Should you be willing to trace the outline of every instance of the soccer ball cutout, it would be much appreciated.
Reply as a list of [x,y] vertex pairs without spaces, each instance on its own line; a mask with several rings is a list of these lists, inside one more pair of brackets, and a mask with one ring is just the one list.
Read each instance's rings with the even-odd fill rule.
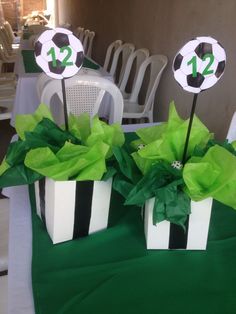
[[83,47],[79,39],[73,35],[71,31],[61,28],[57,28],[55,29],[47,30],[41,34],[35,44],[35,58],[37,63],[47,75],[53,78],[57,79],[61,79],[71,77],[75,75],[79,70],[83,64],[84,54]]
[[174,169],[176,169],[181,170],[183,167],[183,165],[181,161],[176,161],[178,160],[174,161],[173,161],[171,165]]
[[177,82],[181,85],[183,89],[189,92],[197,94],[213,86],[220,79],[224,72],[226,61],[226,55],[223,47],[214,39],[210,37],[197,37],[186,44],[182,48],[177,54],[174,59],[173,68],[174,76]]

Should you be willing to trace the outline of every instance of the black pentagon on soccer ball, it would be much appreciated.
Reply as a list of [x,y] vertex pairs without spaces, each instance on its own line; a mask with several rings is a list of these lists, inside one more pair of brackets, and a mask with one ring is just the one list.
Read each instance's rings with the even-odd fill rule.
[[61,65],[61,61],[57,60],[56,61],[57,65],[55,66],[53,66],[53,61],[50,61],[48,64],[50,72],[57,74],[62,74],[65,68],[66,67]]
[[63,33],[56,33],[52,38],[52,40],[57,47],[62,48],[62,47],[69,46],[70,42],[69,41],[68,35]]
[[75,63],[78,68],[83,64],[84,56],[83,52],[81,51],[77,53],[76,59]]
[[180,54],[178,54],[175,58],[173,66],[174,70],[175,71],[179,69],[181,65],[183,58],[184,57]]
[[38,40],[35,44],[34,48],[35,52],[35,55],[36,57],[40,55],[42,50],[42,43],[39,41]]
[[191,76],[193,75],[191,74],[187,76],[187,81],[188,85],[192,87],[199,88],[202,84],[204,80],[205,79],[203,75],[197,72],[197,76],[195,77]]
[[212,44],[206,43],[202,43],[200,44],[195,48],[195,52],[200,59],[202,59],[204,55],[208,54],[212,54]]
[[225,61],[221,61],[220,63],[219,61],[215,74],[215,76],[218,78],[223,74],[225,66]]

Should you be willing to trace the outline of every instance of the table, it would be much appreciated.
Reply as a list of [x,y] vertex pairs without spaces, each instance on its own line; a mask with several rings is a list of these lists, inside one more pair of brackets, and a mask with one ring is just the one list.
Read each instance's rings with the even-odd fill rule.
[[[114,227],[84,240],[74,241],[71,248],[65,244],[59,245],[53,249],[57,257],[61,255],[60,247],[64,246],[67,252],[76,248],[74,265],[68,269],[68,280],[77,280],[74,274],[76,264],[80,265],[79,269],[81,277],[78,281],[78,313],[87,314],[99,313],[126,314],[161,313],[170,314],[174,313],[207,314],[236,314],[236,291],[235,287],[236,275],[235,269],[236,259],[236,212],[219,203],[215,202],[213,207],[207,251],[146,251],[142,221],[139,213],[135,213],[133,208],[122,213],[118,224]],[[14,187],[7,190],[10,200],[9,279],[9,314],[34,314],[31,283],[31,256],[32,250],[31,213],[29,203],[27,187]],[[63,262],[58,257],[55,265],[48,265],[47,273],[56,278],[61,278],[59,270]],[[73,304],[73,297],[66,305],[68,311],[60,312],[53,312],[48,303],[49,299],[44,299],[45,307],[41,313],[45,314],[64,313],[70,313],[70,308]],[[47,237],[46,232],[42,233],[40,220],[34,218],[33,220],[40,235],[36,235],[37,247],[42,245],[42,239]],[[50,296],[51,288],[46,286],[47,279],[41,272],[46,269],[44,264],[41,269],[37,269],[42,276],[38,284],[46,288]],[[64,296],[61,292],[62,286],[58,280],[55,284],[54,289],[58,289],[58,305]],[[37,251],[48,255],[52,246],[49,240],[45,247],[45,251]],[[132,127],[128,126],[129,131],[133,131]],[[35,258],[41,258],[37,254]]]
[[[18,53],[18,57],[15,66],[15,72],[18,77],[15,100],[12,115],[11,122],[10,122],[13,127],[15,124],[15,116],[18,114],[30,114],[34,112],[37,108],[40,103],[40,100],[37,94],[36,85],[37,80],[40,73],[26,73],[25,70],[21,50],[32,50],[32,45],[30,40],[22,40],[20,48]],[[102,107],[99,113],[101,116],[105,117],[109,116],[110,108],[109,104],[110,100],[109,95],[105,95],[103,99]],[[101,66],[97,71],[101,76],[111,80],[113,79],[111,75],[105,71]],[[86,74],[87,72],[86,68],[82,68],[78,73]],[[92,59],[91,62],[95,62]]]

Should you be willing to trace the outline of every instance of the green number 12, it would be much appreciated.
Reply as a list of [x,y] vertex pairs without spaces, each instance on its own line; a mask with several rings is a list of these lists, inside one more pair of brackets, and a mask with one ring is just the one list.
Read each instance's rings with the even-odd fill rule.
[[[205,54],[202,60],[205,61],[207,59],[209,59],[209,61],[205,68],[204,69],[202,73],[203,76],[209,75],[213,73],[214,71],[210,69],[210,68],[214,61],[214,57],[213,54]],[[195,56],[194,55],[190,61],[186,64],[188,65],[192,65],[192,77],[197,77],[197,57]]]
[[[72,50],[69,46],[65,46],[60,48],[60,52],[63,53],[65,50],[67,53],[63,60],[62,61],[61,65],[64,67],[73,65],[73,62],[69,61],[70,58],[72,54]],[[53,67],[57,67],[57,62],[55,52],[55,50],[53,46],[48,52],[47,54],[48,56],[51,55],[52,59],[52,65]]]

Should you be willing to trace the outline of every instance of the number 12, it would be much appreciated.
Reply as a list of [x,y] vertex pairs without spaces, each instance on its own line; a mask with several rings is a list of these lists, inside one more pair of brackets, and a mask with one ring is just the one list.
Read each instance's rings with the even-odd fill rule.
[[[209,59],[209,61],[205,68],[204,69],[202,73],[203,76],[209,75],[213,73],[215,71],[210,69],[210,68],[214,61],[214,57],[213,54],[205,54],[202,60],[205,61],[207,59]],[[197,77],[197,57],[195,56],[193,56],[191,60],[190,59],[187,65],[192,65],[192,77]]]
[[[64,67],[73,65],[73,62],[69,61],[70,58],[72,54],[72,50],[69,46],[65,46],[60,48],[60,52],[63,53],[65,50],[67,53],[63,60],[62,61],[61,66],[63,66]],[[53,46],[48,52],[47,54],[48,56],[51,55],[52,57],[52,65],[53,67],[57,67],[57,62],[55,52],[55,50]]]

